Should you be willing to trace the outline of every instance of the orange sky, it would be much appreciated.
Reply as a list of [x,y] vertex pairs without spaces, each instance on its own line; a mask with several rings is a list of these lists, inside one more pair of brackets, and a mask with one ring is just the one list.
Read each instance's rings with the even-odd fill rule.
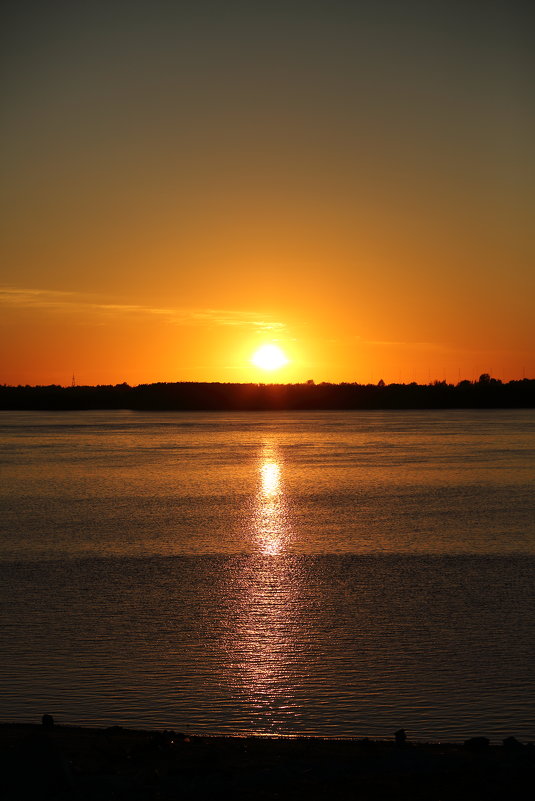
[[[0,279],[0,383],[70,383],[73,371],[79,384],[191,380],[222,381],[400,381],[473,378],[486,371],[505,379],[535,375],[532,311],[535,286],[533,222],[534,63],[527,2],[462,3],[322,2],[176,3],[110,0],[88,4],[12,4],[4,28],[3,134],[3,249]],[[269,374],[249,364],[254,349],[268,341],[281,345],[291,363]]]

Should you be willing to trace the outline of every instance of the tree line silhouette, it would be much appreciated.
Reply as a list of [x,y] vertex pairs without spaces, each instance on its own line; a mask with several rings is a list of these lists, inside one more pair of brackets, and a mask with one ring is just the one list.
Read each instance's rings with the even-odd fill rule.
[[440,380],[426,385],[394,383],[390,384],[326,383],[269,384],[184,382],[143,384],[134,387],[127,384],[63,387],[58,385],[40,386],[16,386],[0,385],[0,410],[86,410],[90,409],[167,410],[229,410],[252,411],[278,410],[425,409],[454,408],[535,408],[535,379],[516,380],[505,383],[482,373],[478,381],[461,381],[454,385]]

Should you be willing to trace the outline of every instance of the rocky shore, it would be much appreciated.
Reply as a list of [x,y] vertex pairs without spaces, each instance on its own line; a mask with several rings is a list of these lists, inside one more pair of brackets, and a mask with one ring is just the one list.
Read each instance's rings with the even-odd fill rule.
[[225,799],[290,799],[294,801],[345,800],[374,801],[389,799],[400,801],[459,801],[479,799],[527,799],[535,791],[535,746],[509,738],[500,745],[492,745],[482,736],[461,744],[411,743],[401,730],[390,741],[354,740],[326,740],[319,738],[237,737],[200,737],[170,731],[154,732],[118,728],[97,729],[55,725],[46,715],[41,725],[0,724],[0,796],[7,801],[24,801],[31,799],[52,799],[59,801],[147,801],[174,799],[202,801]]

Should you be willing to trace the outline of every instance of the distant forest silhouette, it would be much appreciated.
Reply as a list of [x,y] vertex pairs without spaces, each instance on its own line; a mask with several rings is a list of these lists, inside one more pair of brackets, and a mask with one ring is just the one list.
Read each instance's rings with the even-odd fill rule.
[[386,385],[382,380],[377,384],[342,383],[338,384],[309,382],[296,384],[215,383],[186,382],[143,384],[134,387],[127,384],[63,387],[58,385],[40,386],[0,386],[0,410],[77,410],[100,409],[209,411],[323,410],[481,408],[535,408],[535,379],[514,380],[506,383],[482,373],[478,381],[461,381],[455,385],[440,380],[426,385],[393,383]]

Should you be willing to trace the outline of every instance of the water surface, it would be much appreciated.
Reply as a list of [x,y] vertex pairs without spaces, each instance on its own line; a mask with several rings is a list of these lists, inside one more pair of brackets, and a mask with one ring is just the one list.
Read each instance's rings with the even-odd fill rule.
[[34,720],[45,710],[70,723],[166,726],[207,733],[301,733],[331,736],[387,736],[402,725],[415,737],[456,739],[473,735],[535,737],[534,625],[535,507],[534,492],[535,418],[531,411],[479,411],[141,414],[127,412],[1,413],[0,563],[4,641],[0,680],[6,691],[0,714],[8,720]]

